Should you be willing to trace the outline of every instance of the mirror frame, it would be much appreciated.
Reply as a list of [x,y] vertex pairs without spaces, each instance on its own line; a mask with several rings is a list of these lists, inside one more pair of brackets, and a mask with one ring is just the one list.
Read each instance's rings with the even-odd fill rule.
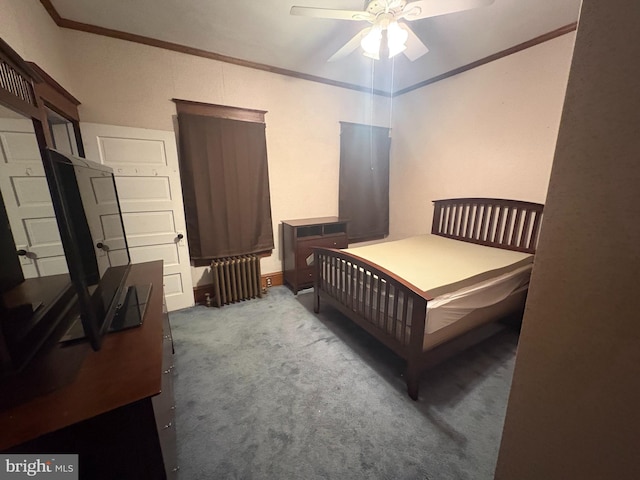
[[[68,120],[73,126],[78,155],[84,157],[84,149],[80,132],[78,107],[81,103],[35,63],[26,61],[0,37],[0,104],[32,121],[38,145],[42,152],[46,147],[54,148],[55,144],[52,137],[47,112],[47,108]],[[9,245],[3,245],[3,252],[0,252],[0,261],[3,265],[3,274],[0,280],[4,290],[10,285],[21,283],[24,279],[20,264],[15,257],[16,246],[14,241],[12,250]],[[4,201],[0,212],[4,209]]]
[[[60,310],[71,298],[73,290],[69,279],[52,281],[30,281],[36,279],[25,279],[2,196],[0,196],[0,263],[2,267],[0,277],[0,379],[5,374],[19,371],[33,356],[58,326],[62,318]],[[36,64],[27,62],[0,37],[0,105],[32,121],[34,131],[41,156],[46,147],[54,147],[52,132],[50,128],[47,109],[69,121],[73,126],[78,155],[85,156],[79,126],[78,101]],[[7,321],[34,322],[25,338],[9,340],[14,347],[10,348],[2,320]]]
[[45,142],[48,147],[55,148],[55,143],[52,137],[47,112],[47,108],[53,111],[67,120],[72,124],[74,132],[78,156],[83,157],[85,156],[79,125],[80,120],[78,110],[80,102],[55,80],[36,64],[32,62],[26,62],[29,67],[36,73],[41,80],[34,83],[36,97],[39,101],[40,119],[43,123]]

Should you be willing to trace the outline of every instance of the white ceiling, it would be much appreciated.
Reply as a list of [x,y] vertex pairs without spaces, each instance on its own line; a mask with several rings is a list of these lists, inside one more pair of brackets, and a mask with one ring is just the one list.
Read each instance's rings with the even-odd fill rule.
[[367,88],[373,87],[385,91],[398,91],[523,43],[577,21],[581,0],[496,0],[491,6],[411,22],[410,26],[431,51],[414,62],[399,54],[393,61],[374,61],[363,56],[358,50],[342,60],[327,63],[327,59],[368,23],[358,22],[291,16],[288,11],[294,5],[354,10],[362,10],[365,2],[360,0],[153,0],[50,0],[60,16],[65,19],[157,39],[247,61]]

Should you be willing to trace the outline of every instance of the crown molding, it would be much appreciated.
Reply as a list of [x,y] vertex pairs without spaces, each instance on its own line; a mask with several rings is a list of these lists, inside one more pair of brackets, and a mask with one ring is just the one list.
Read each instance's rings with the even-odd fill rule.
[[505,50],[488,56],[468,64],[394,92],[373,89],[290,70],[228,56],[205,50],[112,29],[70,20],[62,17],[57,11],[50,0],[39,0],[54,21],[59,27],[118,39],[218,61],[254,69],[337,87],[385,97],[396,97],[453,76],[553,39],[576,30],[577,22],[569,24]]
[[450,71],[415,84],[412,86],[399,90],[393,93],[393,97],[399,96],[423,87],[451,77],[475,68],[497,60],[548,41],[576,30],[577,28],[577,21],[522,43],[463,66]]

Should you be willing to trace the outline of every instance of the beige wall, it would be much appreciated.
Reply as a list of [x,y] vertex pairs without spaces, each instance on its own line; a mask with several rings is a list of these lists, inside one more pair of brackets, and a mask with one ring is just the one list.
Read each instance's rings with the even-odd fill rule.
[[[391,239],[428,231],[432,212],[431,199],[452,196],[499,196],[544,201],[574,37],[570,34],[394,99],[392,105],[385,99],[366,94],[85,33],[57,28],[37,0],[18,1],[0,0],[10,14],[0,18],[0,33],[27,59],[37,61],[81,101],[80,114],[85,122],[173,131],[175,108],[170,98],[177,98],[267,110],[267,142],[276,251],[262,263],[263,273],[281,270],[278,229],[280,220],[338,214],[339,120],[388,126],[393,111],[393,133],[391,167]],[[193,269],[194,285],[208,282],[205,268]]]
[[440,198],[480,196],[508,198],[544,202],[553,156],[575,36],[571,33],[393,99],[393,133],[390,194],[391,198],[391,238],[399,238],[429,231],[432,217],[432,200]]
[[637,0],[584,0],[553,168],[539,246],[531,282],[496,473],[498,480],[590,480],[603,479],[630,480],[640,478],[638,451],[640,441],[640,301],[638,281],[640,270],[640,62],[640,30],[637,23],[640,11]]
[[6,42],[19,54],[26,60],[34,62],[64,86],[69,84],[70,75],[67,67],[63,41],[64,34],[55,24],[38,0],[0,0],[0,37]]
[[[83,73],[73,79],[71,89],[82,102],[80,109],[81,118],[86,122],[166,130],[173,130],[175,106],[171,99],[176,98],[255,109],[266,110],[267,138],[272,209],[276,249],[271,257],[262,260],[262,273],[281,271],[280,241],[278,231],[280,221],[289,219],[338,215],[339,121],[345,121],[388,125],[387,100],[361,93],[137,44],[80,32],[64,31],[70,69]],[[193,270],[194,284],[209,283],[207,269],[197,268]]]

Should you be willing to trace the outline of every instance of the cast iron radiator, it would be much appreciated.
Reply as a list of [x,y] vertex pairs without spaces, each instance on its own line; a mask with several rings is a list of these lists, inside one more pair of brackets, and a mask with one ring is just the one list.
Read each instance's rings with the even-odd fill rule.
[[211,271],[213,278],[214,295],[213,302],[218,307],[232,303],[262,296],[261,289],[261,283],[260,260],[257,255],[242,255],[242,256],[214,259],[211,264]]

